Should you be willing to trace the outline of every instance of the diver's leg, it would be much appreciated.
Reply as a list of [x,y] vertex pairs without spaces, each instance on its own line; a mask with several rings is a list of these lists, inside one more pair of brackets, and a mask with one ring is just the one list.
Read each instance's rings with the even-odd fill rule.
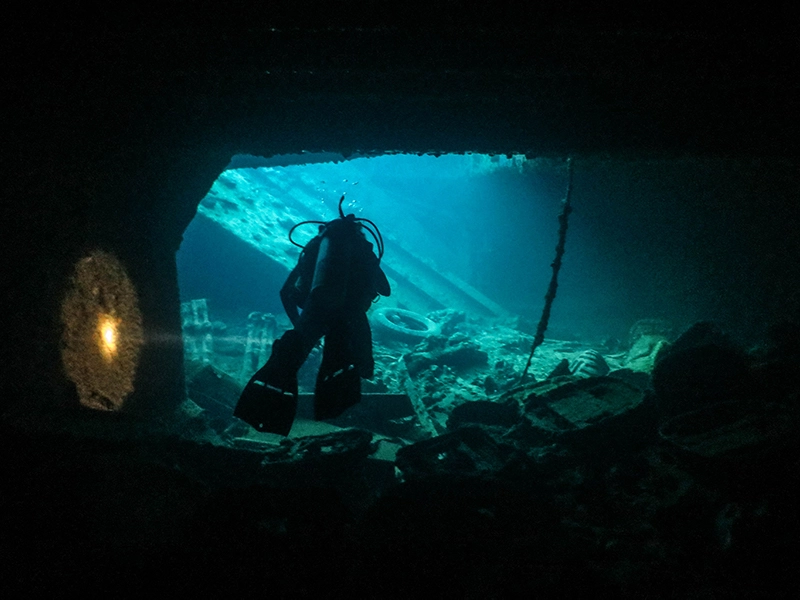
[[265,365],[256,372],[245,387],[234,411],[235,416],[245,421],[259,431],[288,435],[296,414],[298,392],[297,373],[316,343],[321,338],[322,328],[308,317],[298,322],[298,327],[286,332],[273,343],[272,352]]
[[374,365],[373,346],[370,325],[366,313],[357,313],[350,321],[350,335],[352,351],[355,358],[355,363],[362,379],[372,379],[374,375]]
[[347,409],[360,401],[361,393],[361,380],[358,364],[358,356],[354,351],[354,337],[350,322],[340,321],[331,325],[325,336],[322,361],[317,377],[314,403],[316,420],[323,420],[337,417]]
[[[332,244],[325,238],[320,247],[311,292],[305,302],[303,311],[297,319],[295,328],[286,332],[283,336],[274,342],[271,355],[267,362],[253,377],[245,388],[233,414],[244,420],[260,431],[265,431],[287,435],[291,428],[296,412],[298,390],[297,373],[313,348],[340,314],[346,291],[346,278],[342,278],[342,266],[349,256],[347,248],[340,244]],[[334,355],[342,354],[338,350]]]

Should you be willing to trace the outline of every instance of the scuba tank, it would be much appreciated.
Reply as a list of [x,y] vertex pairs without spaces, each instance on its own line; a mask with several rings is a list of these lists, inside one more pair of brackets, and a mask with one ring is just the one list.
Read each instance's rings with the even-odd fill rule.
[[[286,294],[296,306],[306,310],[311,297],[316,306],[325,305],[328,311],[351,307],[365,312],[378,295],[388,296],[390,292],[389,283],[379,265],[384,251],[383,239],[376,225],[368,219],[358,218],[353,214],[345,215],[341,207],[346,196],[342,195],[338,207],[340,217],[329,222],[307,221],[296,224],[289,232],[290,242],[304,249],[300,259],[284,285],[290,291],[282,290],[282,295]],[[292,234],[296,228],[309,223],[320,224],[320,232],[303,247],[292,239]],[[378,256],[374,255],[372,245],[365,237],[364,230],[369,231],[376,243]]]

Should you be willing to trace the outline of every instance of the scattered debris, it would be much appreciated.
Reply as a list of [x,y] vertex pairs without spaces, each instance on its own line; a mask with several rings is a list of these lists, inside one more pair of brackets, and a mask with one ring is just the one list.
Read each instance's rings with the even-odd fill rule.
[[736,346],[719,328],[709,323],[699,323],[692,326],[673,343],[669,349],[657,362],[653,371],[653,385],[658,401],[659,411],[664,418],[696,410],[708,405],[736,400],[748,394],[748,361],[744,351]]
[[273,314],[254,311],[249,314],[247,320],[247,337],[245,345],[242,368],[239,378],[242,385],[246,384],[254,372],[266,363],[271,344],[277,336],[277,319]]
[[233,409],[241,393],[242,387],[235,379],[217,369],[211,364],[194,362],[190,364],[187,370],[187,396],[207,413],[210,419],[219,420],[223,428],[231,419]]
[[589,349],[579,354],[569,362],[569,371],[574,375],[581,378],[594,377],[606,375],[610,370],[609,365],[600,353],[593,349]]
[[213,326],[209,319],[207,299],[195,299],[190,301],[181,303],[182,330],[183,332],[185,353],[188,360],[199,361],[205,363],[211,362],[213,350],[213,338],[212,334]]

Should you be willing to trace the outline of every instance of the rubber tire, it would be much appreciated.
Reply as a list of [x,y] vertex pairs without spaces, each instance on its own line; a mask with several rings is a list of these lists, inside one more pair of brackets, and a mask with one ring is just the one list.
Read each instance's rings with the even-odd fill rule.
[[371,313],[370,318],[375,330],[376,336],[409,342],[418,342],[439,331],[438,325],[424,316],[407,310],[396,308],[380,308]]

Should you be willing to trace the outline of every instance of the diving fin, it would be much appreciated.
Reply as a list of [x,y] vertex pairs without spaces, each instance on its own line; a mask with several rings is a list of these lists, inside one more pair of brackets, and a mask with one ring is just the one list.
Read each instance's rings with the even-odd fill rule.
[[273,433],[288,437],[295,417],[297,405],[297,387],[295,383],[293,390],[286,390],[268,383],[264,367],[253,376],[245,387],[234,410],[234,416],[244,421],[260,432]]
[[336,418],[346,410],[359,402],[361,397],[361,379],[358,369],[353,365],[349,365],[332,373],[323,374],[322,369],[318,376],[315,388],[314,405],[315,420],[323,420]]

